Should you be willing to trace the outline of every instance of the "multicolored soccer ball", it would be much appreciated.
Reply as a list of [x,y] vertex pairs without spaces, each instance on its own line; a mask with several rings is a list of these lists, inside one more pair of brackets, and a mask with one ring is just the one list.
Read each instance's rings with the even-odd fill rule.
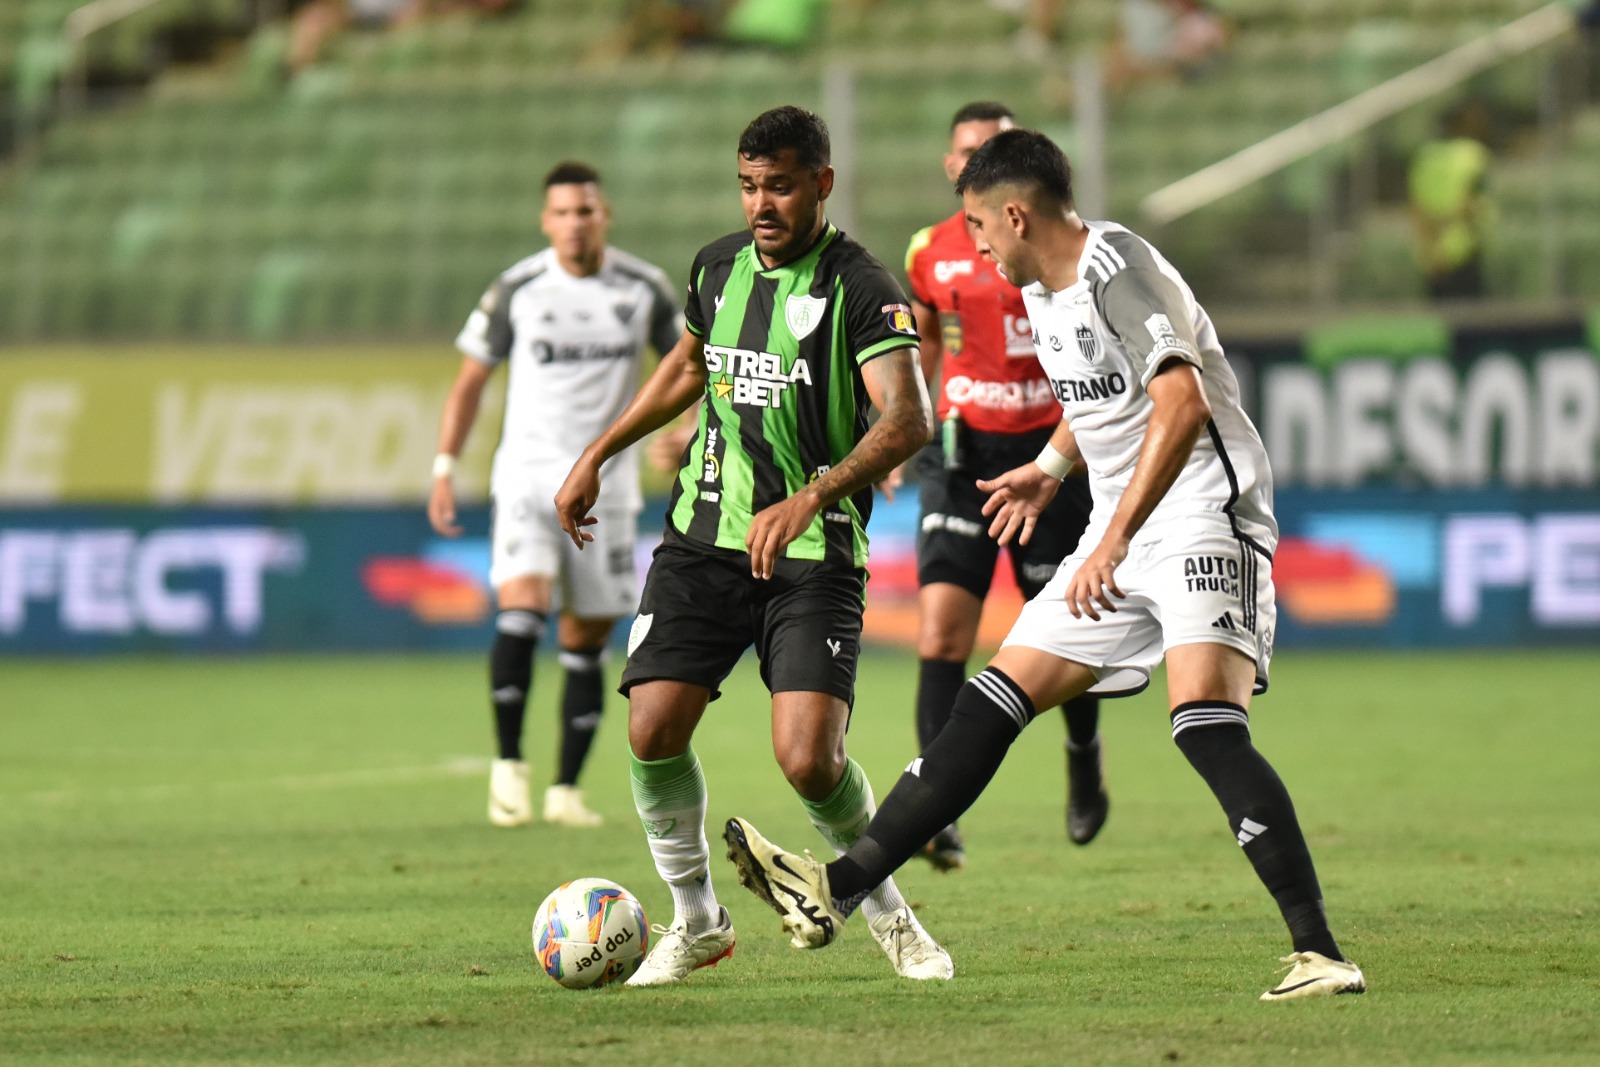
[[649,929],[644,911],[637,899],[623,887],[604,879],[586,878],[566,883],[552,892],[539,907],[532,928],[532,939],[537,962],[550,977],[568,989],[596,988],[625,981],[637,971],[648,949]]

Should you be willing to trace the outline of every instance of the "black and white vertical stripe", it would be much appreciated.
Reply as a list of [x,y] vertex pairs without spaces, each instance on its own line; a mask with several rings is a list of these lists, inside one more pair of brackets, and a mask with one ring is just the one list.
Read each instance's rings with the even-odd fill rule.
[[1244,628],[1252,634],[1256,633],[1257,625],[1257,594],[1258,562],[1257,555],[1253,547],[1244,537],[1239,536],[1241,581],[1240,585],[1241,617]]
[[1019,731],[1025,728],[1032,716],[1032,710],[1027,700],[1008,679],[994,671],[986,670],[970,679],[970,683],[977,687],[980,692],[1009,716],[1016,724]]
[[1186,729],[1227,724],[1236,724],[1242,726],[1248,731],[1249,726],[1248,715],[1241,707],[1228,703],[1206,704],[1200,703],[1183,704],[1171,715],[1172,731],[1174,739]]

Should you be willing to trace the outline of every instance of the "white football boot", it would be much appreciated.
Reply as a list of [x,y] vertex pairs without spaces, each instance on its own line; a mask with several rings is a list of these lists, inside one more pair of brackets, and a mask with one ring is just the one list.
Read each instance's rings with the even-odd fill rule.
[[689,934],[686,924],[679,922],[668,928],[655,925],[652,930],[659,938],[638,970],[625,984],[630,987],[658,986],[683,982],[694,970],[715,965],[733,954],[736,938],[729,914],[723,907],[720,911],[721,924],[715,929],[699,934]]
[[1275,1001],[1324,996],[1365,993],[1367,987],[1363,973],[1355,963],[1338,961],[1316,952],[1297,952],[1282,958],[1281,962],[1289,965],[1288,972],[1274,988],[1261,995],[1261,1001]]
[[846,919],[835,907],[829,889],[825,864],[815,859],[809,851],[798,855],[782,850],[763,837],[751,824],[739,817],[727,821],[724,834],[728,857],[736,866],[740,883],[783,917],[783,928],[789,934],[794,947],[804,949],[821,948],[834,940]]
[[581,790],[574,786],[564,785],[552,785],[545,791],[543,816],[544,822],[576,828],[596,828],[603,824],[603,817],[587,807]]
[[948,980],[954,976],[952,957],[921,926],[908,905],[896,910],[868,917],[867,922],[873,936],[890,960],[899,976],[912,979],[925,980],[931,979]]
[[513,827],[528,824],[532,819],[528,764],[521,760],[496,759],[492,763],[489,789],[488,818],[492,824],[502,827]]

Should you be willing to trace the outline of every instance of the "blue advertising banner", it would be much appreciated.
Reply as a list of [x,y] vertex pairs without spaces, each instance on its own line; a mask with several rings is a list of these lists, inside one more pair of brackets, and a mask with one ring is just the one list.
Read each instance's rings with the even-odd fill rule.
[[479,649],[488,641],[492,605],[487,584],[487,509],[466,510],[462,518],[470,533],[459,540],[436,536],[419,508],[289,509],[74,507],[0,512],[0,653],[67,652]]

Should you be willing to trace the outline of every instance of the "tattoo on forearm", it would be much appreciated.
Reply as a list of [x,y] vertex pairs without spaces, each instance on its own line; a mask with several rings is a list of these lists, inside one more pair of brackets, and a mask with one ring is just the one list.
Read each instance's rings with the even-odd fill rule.
[[883,376],[881,385],[883,406],[879,418],[848,455],[810,487],[821,495],[825,506],[879,481],[911,456],[930,439],[929,415],[919,384],[913,376],[920,372],[908,358],[902,372]]

